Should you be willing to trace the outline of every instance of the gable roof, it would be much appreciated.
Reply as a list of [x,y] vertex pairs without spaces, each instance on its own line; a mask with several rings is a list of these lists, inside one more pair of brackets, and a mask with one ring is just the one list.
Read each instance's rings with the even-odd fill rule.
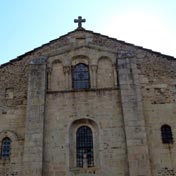
[[156,51],[154,51],[151,49],[143,48],[142,46],[138,46],[134,44],[129,43],[121,40],[119,40],[115,38],[110,37],[99,33],[94,32],[90,30],[87,30],[83,28],[80,29],[78,28],[72,31],[67,33],[68,34],[63,35],[56,39],[49,41],[49,42],[42,45],[21,55],[16,58],[9,61],[8,62],[1,65],[0,64],[0,68],[5,67],[5,66],[17,61],[21,60],[22,59],[26,56],[31,54],[36,51],[48,45],[60,40],[65,37],[69,36],[69,35],[79,31],[83,31],[91,34],[103,37],[113,41],[118,42],[122,44],[126,44],[125,45],[134,47],[138,49],[140,49],[144,51],[146,51],[152,54],[156,54],[155,55],[169,59],[173,59],[175,60],[176,58],[173,56],[166,55]]

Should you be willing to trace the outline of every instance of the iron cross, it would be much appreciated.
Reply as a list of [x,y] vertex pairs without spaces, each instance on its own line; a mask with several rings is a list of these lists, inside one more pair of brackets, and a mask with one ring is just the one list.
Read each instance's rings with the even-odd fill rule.
[[78,30],[80,28],[81,30],[82,26],[82,23],[87,21],[85,20],[87,19],[82,19],[82,17],[80,16],[78,16],[78,19],[74,19],[74,23],[78,23]]

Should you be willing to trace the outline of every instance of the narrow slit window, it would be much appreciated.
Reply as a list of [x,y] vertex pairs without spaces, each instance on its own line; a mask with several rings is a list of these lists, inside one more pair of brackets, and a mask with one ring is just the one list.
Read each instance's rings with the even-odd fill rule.
[[3,159],[7,159],[10,158],[11,144],[11,140],[7,137],[3,139],[2,144],[1,152],[1,156]]
[[9,99],[13,99],[14,97],[14,88],[6,88],[5,91],[5,97]]
[[86,167],[93,167],[94,165],[93,147],[93,142],[92,129],[87,126],[82,126],[77,130],[76,137],[76,145],[77,167],[81,167],[81,168],[85,166]]
[[163,144],[172,144],[173,142],[173,137],[171,127],[168,125],[162,125],[161,128],[161,135]]
[[73,82],[73,88],[76,89],[88,89],[90,86],[89,70],[88,66],[84,64],[81,63],[76,65],[73,68],[73,78],[72,76]]

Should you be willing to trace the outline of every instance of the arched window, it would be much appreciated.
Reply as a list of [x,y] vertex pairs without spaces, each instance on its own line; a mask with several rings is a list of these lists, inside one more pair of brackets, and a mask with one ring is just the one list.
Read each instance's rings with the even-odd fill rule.
[[11,140],[7,137],[5,137],[2,141],[1,156],[3,159],[8,159],[10,156],[11,144]]
[[76,155],[77,167],[93,167],[94,165],[93,148],[93,141],[92,130],[87,126],[80,126],[82,127],[78,128],[76,135]]
[[76,65],[73,68],[73,77],[72,75],[73,83],[73,88],[76,89],[85,89],[90,87],[89,71],[89,69],[87,65],[81,63]]
[[163,125],[161,126],[161,130],[162,142],[165,144],[169,144],[173,143],[173,139],[171,127],[168,125]]

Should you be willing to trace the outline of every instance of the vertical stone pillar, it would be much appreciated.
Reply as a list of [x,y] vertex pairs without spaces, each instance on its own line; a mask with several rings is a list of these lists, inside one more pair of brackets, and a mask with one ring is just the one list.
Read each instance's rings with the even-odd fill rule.
[[114,86],[117,87],[117,73],[118,69],[117,71],[117,65],[115,64],[114,63],[113,67],[114,81]]
[[97,84],[97,67],[98,69],[97,65],[91,65],[92,77],[91,84],[92,82],[91,88],[96,88],[97,87],[96,82]]
[[66,82],[65,86],[66,84],[66,88],[67,90],[71,89],[71,70],[70,66],[64,66],[64,70]]
[[151,171],[149,157],[149,153],[147,141],[147,138],[145,122],[143,112],[142,98],[141,94],[139,78],[138,72],[136,66],[136,58],[133,57],[126,53],[118,57],[118,71],[119,75],[118,75],[120,91],[121,95],[122,110],[123,114],[125,130],[126,138],[126,142],[129,171],[129,176],[151,176]]
[[51,78],[52,74],[51,76],[52,72],[52,68],[47,68],[47,76],[48,82],[47,80],[48,86],[48,90],[51,91],[52,90],[51,83]]
[[23,162],[24,164],[24,169],[23,175],[28,176],[42,176],[43,174],[43,139],[44,127],[45,105],[46,83],[47,76],[46,73],[46,60],[45,56],[40,58],[36,58],[36,60],[30,63],[29,68],[28,88],[27,105],[26,127],[25,135],[24,154]]

